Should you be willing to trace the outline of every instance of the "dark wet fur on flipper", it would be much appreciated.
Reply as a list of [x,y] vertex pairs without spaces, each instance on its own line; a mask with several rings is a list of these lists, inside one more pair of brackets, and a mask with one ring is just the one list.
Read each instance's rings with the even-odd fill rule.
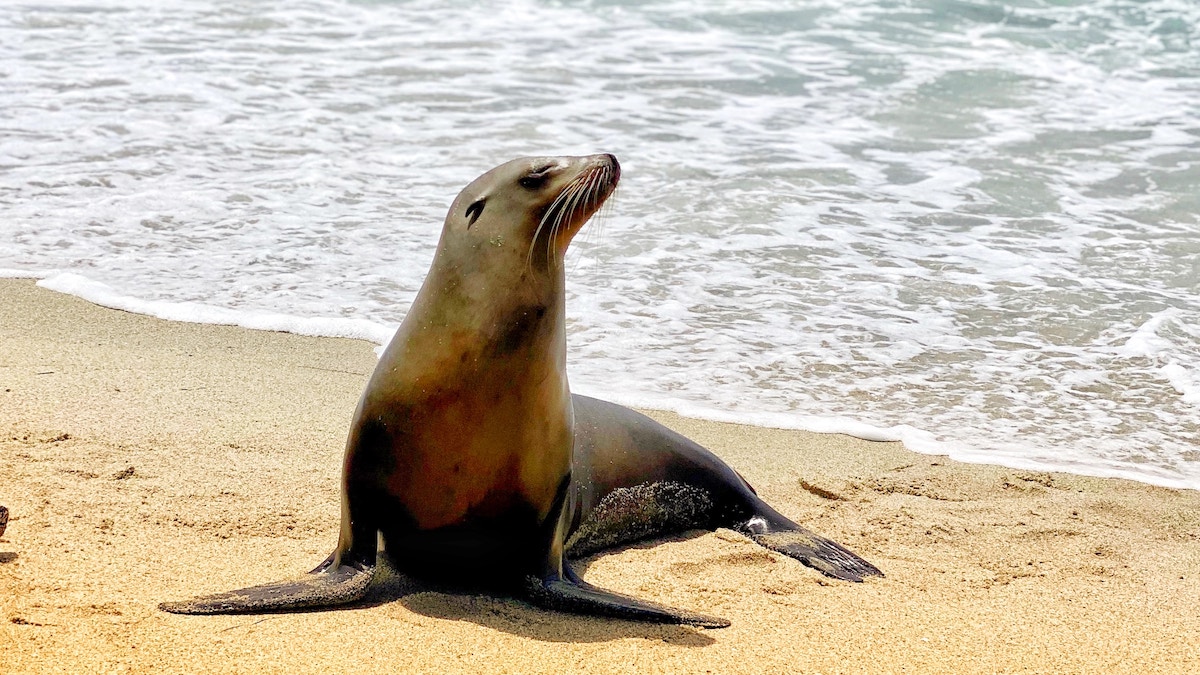
[[601,551],[652,538],[693,529],[707,529],[714,507],[711,496],[704,490],[675,481],[662,481],[615,489],[603,497],[565,544],[569,557],[576,559]]
[[634,621],[689,625],[704,628],[722,628],[731,625],[728,620],[658,604],[602,589],[587,583],[580,578],[568,567],[564,565],[564,577],[556,579],[539,579],[533,575],[526,578],[526,589],[530,602],[548,609],[578,614],[604,616]]
[[[356,602],[365,596],[375,574],[376,565],[363,562],[352,562],[328,571],[315,571],[298,579],[275,582],[202,597],[187,601],[161,603],[158,608],[171,613],[197,615],[255,613],[290,611],[337,606]],[[327,565],[324,563],[316,569],[321,570]]]
[[754,515],[748,519],[734,521],[712,515],[718,510],[717,501],[705,490],[674,481],[664,481],[615,490],[604,497],[567,543],[567,551],[573,559],[622,545],[692,529],[710,529],[728,527],[746,536],[762,546],[792,558],[830,577],[860,583],[866,576],[884,576],[878,568],[840,544],[806,529],[783,516],[747,489],[741,497]]

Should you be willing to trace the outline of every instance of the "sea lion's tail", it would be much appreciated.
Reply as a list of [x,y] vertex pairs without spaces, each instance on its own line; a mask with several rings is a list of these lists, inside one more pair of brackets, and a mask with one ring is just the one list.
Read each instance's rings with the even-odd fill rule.
[[705,628],[722,628],[731,625],[728,620],[670,607],[605,590],[587,583],[577,576],[570,567],[564,564],[562,578],[540,579],[534,576],[528,577],[526,589],[532,602],[549,609],[572,613],[603,616],[645,622],[690,625]]
[[783,516],[764,502],[758,500],[758,513],[734,528],[764,547],[786,555],[830,577],[859,583],[867,576],[885,576],[877,567],[840,544],[806,529]]
[[188,601],[160,603],[159,609],[178,614],[229,614],[258,613],[326,607],[351,603],[364,597],[377,569],[375,564],[362,561],[344,561],[338,567],[331,567],[328,561],[301,578],[270,583],[228,592],[204,596]]

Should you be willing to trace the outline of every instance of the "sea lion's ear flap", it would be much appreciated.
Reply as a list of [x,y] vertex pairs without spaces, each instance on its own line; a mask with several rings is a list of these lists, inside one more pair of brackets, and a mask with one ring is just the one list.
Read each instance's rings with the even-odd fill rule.
[[470,228],[476,221],[482,213],[486,202],[486,198],[480,198],[467,207],[465,214],[467,221],[467,227]]

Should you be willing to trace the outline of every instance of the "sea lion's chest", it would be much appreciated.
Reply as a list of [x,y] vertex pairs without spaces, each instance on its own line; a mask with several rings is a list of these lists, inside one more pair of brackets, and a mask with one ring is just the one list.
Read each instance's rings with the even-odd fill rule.
[[570,468],[572,441],[569,409],[543,392],[481,382],[474,386],[438,390],[407,403],[393,402],[361,419],[360,461],[348,462],[347,470],[361,474],[405,510],[417,529],[426,530],[494,520],[512,511],[528,511],[543,517],[548,512],[556,489]]

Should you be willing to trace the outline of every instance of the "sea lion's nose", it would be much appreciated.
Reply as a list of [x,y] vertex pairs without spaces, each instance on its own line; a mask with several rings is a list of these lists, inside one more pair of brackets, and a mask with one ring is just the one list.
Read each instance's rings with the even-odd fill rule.
[[621,167],[615,155],[610,153],[603,153],[610,163],[613,170],[613,181],[616,182],[621,177]]

